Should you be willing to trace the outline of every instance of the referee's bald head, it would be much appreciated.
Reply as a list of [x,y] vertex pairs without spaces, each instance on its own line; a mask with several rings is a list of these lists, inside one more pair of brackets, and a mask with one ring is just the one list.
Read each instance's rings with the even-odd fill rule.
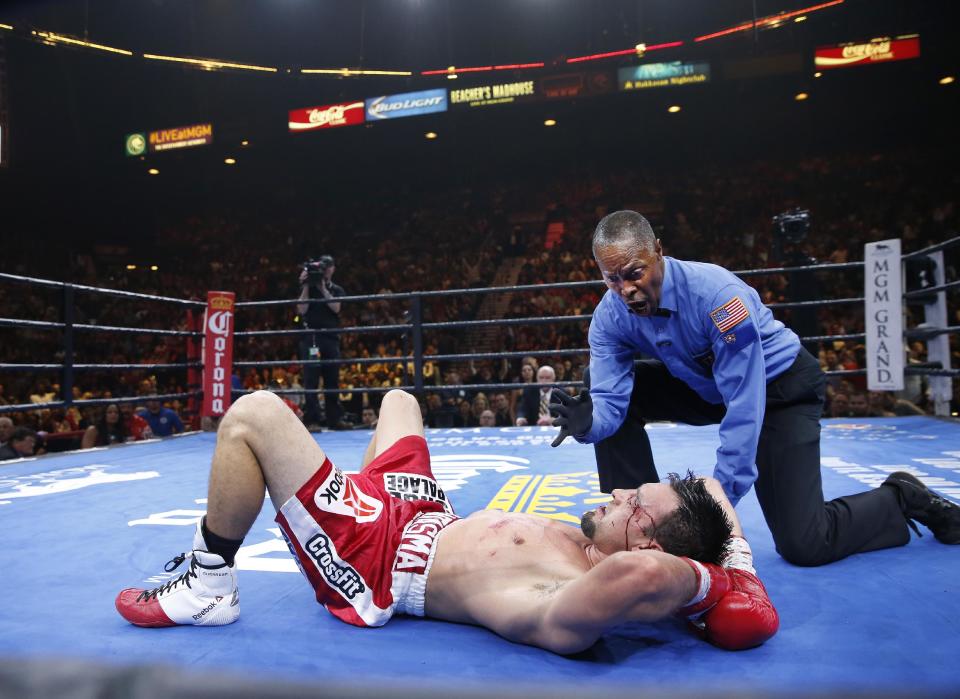
[[594,256],[599,248],[611,246],[621,247],[625,244],[636,246],[650,252],[655,248],[657,240],[649,221],[643,216],[635,211],[621,210],[607,215],[598,224],[593,235],[592,248]]

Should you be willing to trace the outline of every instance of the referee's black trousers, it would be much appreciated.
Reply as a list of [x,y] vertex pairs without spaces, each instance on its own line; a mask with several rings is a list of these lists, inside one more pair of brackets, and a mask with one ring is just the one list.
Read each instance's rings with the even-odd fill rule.
[[[902,545],[909,541],[909,531],[895,489],[882,486],[869,491],[824,502],[820,467],[820,419],[823,407],[825,378],[816,359],[802,348],[792,367],[767,384],[767,403],[757,451],[758,479],[753,485],[779,554],[796,565],[816,566],[835,561],[854,553]],[[636,363],[634,388],[625,422],[615,434],[595,445],[601,491],[608,492],[615,488],[635,488],[640,484],[659,480],[645,426],[647,421],[666,420],[695,425],[717,424],[723,419],[726,407],[705,402],[692,388],[671,375],[660,360],[645,360]],[[703,470],[706,464],[674,464],[672,470]]]

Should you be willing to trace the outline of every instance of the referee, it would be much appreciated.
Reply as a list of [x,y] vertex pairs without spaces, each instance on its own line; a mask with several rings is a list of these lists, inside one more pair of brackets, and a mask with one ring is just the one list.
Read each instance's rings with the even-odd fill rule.
[[[940,541],[960,544],[960,508],[937,496],[908,474],[892,474],[882,487],[824,503],[820,471],[820,418],[823,408],[825,378],[816,359],[802,348],[797,335],[778,321],[762,303],[756,291],[727,270],[714,265],[665,257],[648,221],[635,211],[618,211],[603,218],[593,236],[593,252],[608,289],[593,314],[589,334],[591,356],[588,386],[576,399],[556,390],[553,395],[554,425],[562,428],[554,447],[571,435],[580,443],[594,443],[601,491],[659,481],[645,424],[648,420],[669,420],[695,425],[720,424],[714,476],[735,505],[753,486],[780,555],[796,565],[822,565],[859,552],[907,544],[909,540],[908,518],[929,526]],[[642,353],[655,358],[634,363],[634,356]]]

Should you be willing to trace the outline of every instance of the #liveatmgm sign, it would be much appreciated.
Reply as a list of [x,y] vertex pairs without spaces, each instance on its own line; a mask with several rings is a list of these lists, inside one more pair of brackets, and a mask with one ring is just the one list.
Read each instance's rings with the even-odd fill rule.
[[147,134],[141,133],[133,133],[125,136],[125,152],[127,156],[139,156],[149,149],[151,153],[205,145],[212,143],[213,135],[213,128],[211,122],[186,126],[152,131]]
[[866,352],[867,386],[869,390],[881,391],[902,390],[904,386],[904,352],[902,311],[901,242],[898,238],[866,244],[864,255]]

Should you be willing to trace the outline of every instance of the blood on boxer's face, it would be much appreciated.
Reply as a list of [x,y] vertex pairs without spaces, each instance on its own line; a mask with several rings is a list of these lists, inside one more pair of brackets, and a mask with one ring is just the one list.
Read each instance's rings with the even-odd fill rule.
[[581,519],[581,529],[602,553],[610,554],[618,551],[644,549],[663,550],[656,540],[656,529],[658,524],[670,516],[680,504],[679,497],[668,483],[650,483],[633,490],[613,490],[610,503],[584,514]]

